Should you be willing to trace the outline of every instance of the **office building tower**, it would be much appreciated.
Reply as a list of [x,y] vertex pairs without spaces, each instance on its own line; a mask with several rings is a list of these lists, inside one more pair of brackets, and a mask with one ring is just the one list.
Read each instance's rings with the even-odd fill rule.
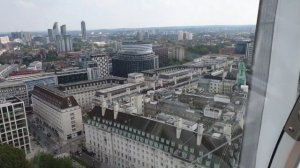
[[243,40],[239,40],[235,42],[235,54],[240,54],[245,55],[246,53],[247,44],[251,42],[251,40],[247,39],[241,39]]
[[164,45],[155,45],[154,47],[153,45],[153,50],[156,56],[157,55],[159,59],[159,67],[162,67],[167,65],[169,60],[168,59],[168,48],[163,46]]
[[32,36],[30,32],[13,32],[11,33],[12,39],[21,39],[24,44],[26,45],[30,45],[32,40]]
[[78,70],[72,70],[68,71],[56,72],[57,82],[59,84],[64,84],[68,83],[77,82],[88,80],[88,78],[87,71],[84,69],[80,69]]
[[31,147],[29,135],[28,125],[25,110],[24,102],[19,99],[15,97],[9,98],[6,99],[1,97],[0,106],[0,136],[1,136],[0,140],[0,144],[8,144],[13,146],[17,148],[23,149],[25,152],[27,154],[31,152]]
[[86,62],[87,66],[87,70],[88,80],[95,80],[100,79],[101,74],[100,67],[98,67],[98,64],[94,61],[88,61]]
[[149,31],[145,31],[144,36],[145,39],[149,39],[150,35],[149,36]]
[[59,31],[59,27],[58,22],[55,22],[53,26],[53,36],[55,40],[57,36],[60,35]]
[[122,45],[120,50],[112,59],[113,74],[114,76],[127,77],[128,74],[131,73],[135,72],[139,72],[150,69],[155,69],[159,67],[159,65],[158,56],[153,52],[152,48],[152,44],[140,42],[124,42]]
[[193,33],[187,32],[187,40],[192,40],[193,38]]
[[11,35],[12,39],[21,39],[22,37],[22,32],[11,32]]
[[31,45],[32,37],[31,33],[29,32],[22,32],[22,39],[23,43],[25,43],[27,45]]
[[39,85],[35,85],[32,95],[32,105],[34,113],[38,115],[40,119],[52,129],[56,132],[59,137],[64,140],[68,140],[76,137],[81,135],[83,130],[82,125],[82,116],[81,109],[74,97],[57,89],[53,87]]
[[143,41],[144,39],[144,32],[140,31],[138,31],[136,37],[137,35],[137,40],[139,41]]
[[177,40],[179,41],[184,40],[184,35],[183,31],[179,31],[178,34]]
[[107,54],[105,53],[100,53],[98,54],[94,54],[90,55],[90,60],[96,62],[99,69],[100,73],[98,78],[102,78],[109,75],[109,59]]
[[81,24],[81,30],[82,36],[82,40],[85,40],[83,41],[87,40],[86,27],[86,25],[84,21],[82,21]]
[[72,39],[70,35],[66,35],[62,36],[61,35],[57,35],[56,38],[56,46],[57,52],[68,52],[73,51],[73,48]]
[[52,29],[48,29],[48,33],[49,41],[52,42],[54,41],[53,30]]
[[247,65],[250,66],[253,64],[254,45],[253,42],[249,42],[248,44],[247,42],[246,49],[246,53],[245,58],[246,56]]
[[176,46],[171,48],[170,49],[169,56],[171,59],[175,59],[181,61],[185,58],[185,49],[181,46]]
[[67,35],[66,30],[66,25],[62,25],[61,27],[60,25],[61,35],[63,36]]
[[238,69],[237,78],[236,78],[238,86],[245,85],[246,85],[246,68],[244,62],[240,62],[238,66]]

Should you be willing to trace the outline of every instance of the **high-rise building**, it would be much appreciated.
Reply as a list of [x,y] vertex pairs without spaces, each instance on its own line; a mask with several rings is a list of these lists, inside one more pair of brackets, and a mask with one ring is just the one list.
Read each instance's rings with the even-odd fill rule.
[[156,56],[157,55],[159,59],[159,67],[162,67],[167,65],[168,61],[168,48],[161,45],[155,45],[154,47],[153,45],[153,50]]
[[193,33],[187,32],[187,40],[192,40],[193,38]]
[[61,27],[60,25],[61,34],[62,36],[67,35],[66,30],[66,25],[62,25]]
[[38,85],[34,87],[32,98],[32,103],[33,111],[38,115],[40,119],[56,132],[60,138],[64,140],[68,140],[76,137],[81,135],[83,130],[82,123],[82,116],[81,109],[74,97],[57,89],[53,87]]
[[57,35],[56,38],[56,42],[57,52],[68,52],[73,51],[73,48],[72,39],[70,35],[66,35],[62,36],[61,35]]
[[144,36],[145,39],[149,39],[150,35],[149,36],[149,31],[145,31]]
[[84,21],[82,21],[81,24],[81,30],[82,36],[82,40],[87,40],[86,27],[86,25]]
[[96,62],[98,66],[100,73],[98,78],[102,78],[109,75],[109,59],[107,54],[105,53],[99,53],[101,54],[96,54],[90,55],[90,60]]
[[142,41],[144,40],[144,32],[140,31],[138,31],[136,37],[137,35],[137,40]]
[[236,78],[238,86],[245,85],[246,85],[246,68],[244,63],[242,62],[240,62],[238,66],[238,69],[237,78]]
[[121,49],[112,59],[113,74],[114,76],[127,77],[128,74],[131,73],[135,72],[139,72],[150,69],[155,69],[159,67],[159,65],[158,56],[153,52],[152,48],[152,44],[140,42],[124,42],[121,47]]
[[252,45],[254,45],[253,42],[249,42],[248,44],[247,42],[246,49],[246,55],[245,55],[248,67],[249,65],[250,67],[253,63],[254,46]]
[[59,31],[59,27],[58,22],[55,22],[53,26],[53,36],[55,40],[58,34],[59,35],[60,35]]
[[249,39],[241,39],[243,40],[239,40],[235,42],[235,53],[237,54],[241,54],[245,55],[246,53],[247,44],[251,42]]
[[181,46],[174,46],[176,47],[172,47],[170,50],[170,55],[168,56],[172,59],[175,59],[181,61],[185,58],[185,51],[183,47]]
[[0,102],[0,132],[1,136],[0,140],[0,144],[8,144],[13,146],[17,148],[23,149],[25,152],[27,154],[31,152],[31,146],[30,142],[28,126],[24,103],[19,99],[15,97],[11,97],[13,98],[2,99]]
[[53,30],[52,29],[48,29],[48,33],[49,41],[51,42],[55,41],[54,40]]
[[184,35],[183,31],[179,31],[178,34],[177,40],[179,41],[184,40]]
[[20,31],[22,32],[12,32],[11,35],[13,39],[21,39],[24,44],[29,45],[30,45],[32,40],[32,36],[30,32],[24,32]]
[[105,53],[95,53],[97,52],[90,53],[86,52],[88,53],[83,53],[80,57],[79,61],[82,68],[87,69],[88,77],[89,80],[94,80],[103,78],[107,76],[109,76],[109,58],[107,54]]

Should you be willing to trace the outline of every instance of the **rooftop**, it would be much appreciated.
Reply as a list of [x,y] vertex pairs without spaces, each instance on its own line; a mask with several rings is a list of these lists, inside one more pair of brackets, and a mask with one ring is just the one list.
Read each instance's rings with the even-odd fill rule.
[[78,104],[74,97],[68,94],[61,91],[56,88],[43,85],[35,85],[32,94],[45,101],[61,109],[64,109],[76,106],[78,106]]
[[128,79],[120,77],[110,76],[111,77],[106,77],[101,79],[95,80],[87,80],[83,81],[75,82],[64,84],[59,84],[58,89],[61,90],[65,90],[66,87],[68,87],[80,85],[95,83],[104,81],[115,80],[122,81],[121,84],[125,82]]
[[[204,155],[209,153],[210,151],[214,151],[212,159],[218,162],[221,162],[220,157],[229,157],[228,153],[228,145],[223,146],[227,141],[224,136],[217,139],[209,135],[204,134],[203,136],[201,145],[197,146],[197,133],[195,132],[183,129],[181,131],[180,138],[176,138],[176,131],[177,127],[164,123],[153,120],[140,116],[133,115],[125,113],[119,112],[116,119],[114,119],[114,111],[107,109],[104,116],[102,116],[102,112],[100,107],[96,106],[89,114],[90,120],[88,123],[95,126],[95,122],[104,123],[106,124],[106,128],[109,127],[114,130],[113,131],[122,129],[122,131],[115,131],[123,136],[129,136],[129,133],[134,134],[140,138],[145,139],[145,142],[151,141],[158,144],[157,147],[165,151],[172,153],[173,156],[186,161],[191,162]],[[234,137],[241,132],[240,131],[236,131],[233,136]],[[223,163],[227,168],[228,163]],[[229,158],[222,160],[228,161]],[[238,129],[234,125],[234,129]],[[227,155],[222,155],[225,153]]]
[[141,84],[142,83],[126,83],[128,84],[119,85],[104,89],[97,91],[99,93],[103,93],[103,94],[112,92],[114,91],[123,89],[128,88],[133,86],[137,86]]

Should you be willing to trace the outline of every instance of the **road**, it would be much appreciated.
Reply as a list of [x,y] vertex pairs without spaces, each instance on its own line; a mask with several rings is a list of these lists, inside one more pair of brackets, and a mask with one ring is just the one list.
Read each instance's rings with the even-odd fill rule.
[[84,162],[91,167],[96,168],[108,168],[108,166],[104,166],[104,164],[103,164],[98,160],[93,157],[90,156],[83,152],[82,151],[81,156],[75,155],[72,156],[77,157],[75,158],[79,159]]
[[[32,114],[27,116],[29,129],[32,135],[35,135],[36,139],[38,139],[39,142],[42,147],[47,150],[48,153],[55,154],[67,153],[71,152],[75,152],[80,149],[80,144],[82,143],[83,137],[84,136],[77,137],[67,141],[65,141],[59,138],[54,132],[44,125],[36,120],[36,118],[35,114]],[[51,137],[47,137],[47,133],[51,133]]]

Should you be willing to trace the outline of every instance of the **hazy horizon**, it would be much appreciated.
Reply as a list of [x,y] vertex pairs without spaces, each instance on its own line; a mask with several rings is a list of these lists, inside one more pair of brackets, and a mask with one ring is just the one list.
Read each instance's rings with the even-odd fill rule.
[[212,0],[208,1],[204,0],[126,0],[66,0],[62,1],[56,0],[45,0],[41,1],[35,0],[0,0],[2,13],[8,13],[0,15],[0,19],[2,23],[0,27],[0,32],[7,33],[17,31],[43,32],[52,27],[54,22],[58,22],[60,26],[66,23],[68,31],[80,31],[80,23],[83,19],[86,23],[87,30],[116,29],[130,29],[157,28],[161,27],[210,26],[238,26],[255,25],[258,11],[258,0]]

